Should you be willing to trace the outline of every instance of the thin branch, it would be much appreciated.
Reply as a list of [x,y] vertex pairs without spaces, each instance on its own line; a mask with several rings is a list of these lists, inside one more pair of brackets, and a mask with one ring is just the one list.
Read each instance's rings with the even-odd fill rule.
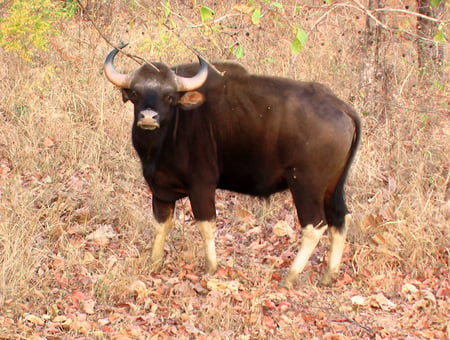
[[195,55],[199,56],[216,72],[222,76],[223,76],[224,73],[220,71],[206,58],[196,49],[185,42],[178,33],[174,31],[175,30],[171,28],[166,24],[164,23],[163,25],[182,42],[184,46],[194,53]]
[[101,30],[94,21],[91,17],[86,9],[82,4],[80,0],[76,0],[79,6],[88,20],[103,39],[108,45],[116,49],[121,53],[141,65],[144,63],[147,63],[145,59],[139,56],[129,54],[125,52],[116,45],[111,42]]
[[377,8],[379,9],[374,9],[373,12],[386,12],[401,13],[415,16],[420,17],[427,20],[438,23],[443,23],[447,21],[443,21],[420,13],[412,11],[400,9],[386,8]]
[[[237,16],[241,16],[241,14],[226,14],[210,22],[212,24],[216,24],[228,18]],[[203,27],[204,25],[203,23],[201,24],[190,25],[191,28],[196,28]]]
[[434,42],[434,40],[425,38],[410,32],[399,29],[392,28],[386,25],[373,15],[372,12],[362,5],[359,1],[355,0],[353,0],[358,6],[349,5],[347,4],[346,6],[360,10],[363,12],[373,20],[374,20],[377,25],[381,27],[390,32],[406,34],[415,39],[422,41],[430,42]]

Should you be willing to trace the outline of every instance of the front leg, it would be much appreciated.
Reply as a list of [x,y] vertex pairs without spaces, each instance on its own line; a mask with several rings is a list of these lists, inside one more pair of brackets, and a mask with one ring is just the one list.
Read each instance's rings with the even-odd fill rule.
[[175,202],[166,202],[159,200],[153,195],[153,213],[155,218],[157,222],[155,226],[155,233],[156,233],[153,245],[151,257],[151,271],[153,271],[159,267],[162,263],[163,258],[164,254],[164,246],[167,235],[172,227],[172,221],[175,204]]
[[199,188],[190,192],[189,197],[194,215],[201,235],[203,240],[205,255],[206,269],[209,274],[214,274],[217,270],[218,265],[217,261],[215,245],[216,228],[215,195],[215,187],[208,188]]
[[203,240],[204,246],[206,267],[206,271],[211,275],[216,272],[218,267],[216,253],[215,244],[216,228],[216,224],[215,219],[211,221],[201,221],[197,222],[198,227]]

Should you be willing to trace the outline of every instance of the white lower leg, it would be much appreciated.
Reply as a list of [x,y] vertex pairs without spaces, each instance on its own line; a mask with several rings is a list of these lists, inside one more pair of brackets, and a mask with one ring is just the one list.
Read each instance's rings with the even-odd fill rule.
[[214,274],[217,269],[217,262],[215,246],[216,226],[215,221],[201,221],[197,223],[198,227],[204,243],[206,265],[206,269],[209,274]]
[[300,272],[304,269],[312,253],[316,247],[321,237],[327,228],[327,225],[317,228],[310,224],[305,227],[302,231],[303,238],[301,246],[299,251],[294,261],[291,266],[288,274],[286,278],[283,283],[284,286],[291,289]]
[[153,245],[151,257],[151,264],[153,270],[162,263],[162,259],[164,254],[164,246],[167,235],[170,230],[172,226],[172,215],[165,222],[161,223],[155,223],[155,231],[156,233]]
[[345,246],[345,242],[347,231],[345,225],[342,231],[338,231],[335,227],[330,227],[329,231],[330,235],[331,242],[327,270],[324,276],[320,282],[324,285],[331,285],[333,281],[337,278],[343,252]]

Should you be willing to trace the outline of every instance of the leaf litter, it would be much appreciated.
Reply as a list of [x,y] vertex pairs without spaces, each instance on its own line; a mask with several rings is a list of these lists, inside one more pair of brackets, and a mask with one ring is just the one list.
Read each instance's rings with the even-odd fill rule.
[[[64,334],[68,337],[148,338],[181,337],[209,338],[233,336],[239,331],[243,338],[272,337],[317,337],[328,339],[413,337],[445,339],[448,334],[448,311],[450,307],[450,283],[443,273],[432,271],[421,281],[398,272],[379,276],[361,275],[354,271],[351,261],[352,245],[346,248],[341,274],[333,288],[317,287],[318,274],[324,270],[325,262],[313,257],[293,290],[289,291],[279,287],[280,274],[285,274],[289,264],[283,261],[271,261],[272,258],[281,258],[291,246],[290,227],[274,224],[276,232],[271,236],[269,230],[256,226],[243,233],[247,237],[242,244],[234,243],[235,250],[241,256],[220,266],[218,273],[213,276],[203,274],[202,249],[196,251],[197,261],[191,264],[174,259],[171,250],[167,254],[166,264],[159,272],[142,274],[130,280],[121,275],[107,287],[108,297],[98,297],[98,284],[107,277],[106,267],[97,261],[100,252],[109,252],[108,258],[116,258],[115,262],[121,262],[115,254],[127,253],[127,242],[120,240],[114,228],[108,224],[97,225],[90,233],[72,230],[70,236],[84,237],[88,242],[80,243],[78,247],[85,248],[77,271],[65,272],[66,262],[58,256],[53,257],[54,265],[45,274],[57,277],[49,294],[38,294],[45,301],[26,307],[26,311],[13,318],[4,313],[0,318],[0,327],[12,327],[22,336],[46,337]],[[394,289],[384,291],[380,286],[370,284],[371,279],[380,282],[388,280],[395,285]],[[228,232],[219,232],[217,243],[228,243],[230,238]],[[180,247],[184,240],[175,238],[173,247]],[[323,253],[327,247],[320,244],[317,253]],[[63,281],[60,272],[67,278]],[[47,308],[39,312],[47,304]]]

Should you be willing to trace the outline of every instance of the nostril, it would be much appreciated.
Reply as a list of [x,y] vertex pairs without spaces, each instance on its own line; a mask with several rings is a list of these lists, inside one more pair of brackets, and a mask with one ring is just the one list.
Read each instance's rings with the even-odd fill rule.
[[149,123],[154,122],[158,122],[159,120],[159,116],[158,112],[148,109],[140,112],[139,112],[138,116],[138,120],[144,122]]

